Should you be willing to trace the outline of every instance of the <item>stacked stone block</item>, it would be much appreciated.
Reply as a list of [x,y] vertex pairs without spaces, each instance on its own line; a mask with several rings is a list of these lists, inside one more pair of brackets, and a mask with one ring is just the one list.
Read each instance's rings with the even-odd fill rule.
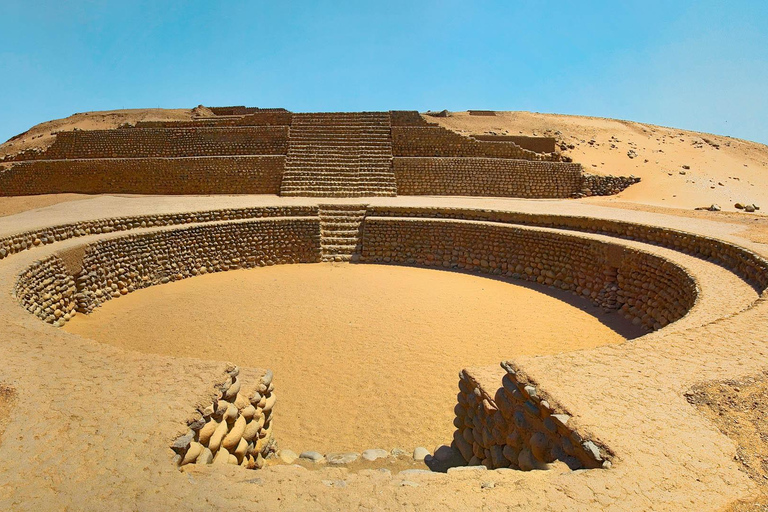
[[188,422],[188,429],[186,433],[175,440],[171,447],[177,454],[176,461],[179,466],[191,464],[230,464],[255,469],[263,467],[265,458],[276,451],[276,443],[272,435],[274,411],[276,400],[272,372],[268,371],[258,379],[256,386],[247,390],[241,381],[239,367],[229,366],[224,381],[216,385],[216,393],[211,403],[199,408]]
[[557,162],[467,157],[463,158],[433,157],[395,157],[394,168],[399,195],[438,195],[539,198],[565,198],[570,197],[582,190],[582,170],[579,164]]
[[367,212],[369,217],[412,217],[484,221],[511,224],[527,225],[596,233],[658,245],[718,263],[751,283],[761,294],[768,290],[768,260],[745,248],[717,239],[673,229],[614,220],[549,214],[537,214],[518,212],[506,212],[490,210],[435,207],[396,207],[369,206]]
[[76,303],[74,299],[76,293],[75,280],[59,257],[51,256],[30,266],[20,275],[14,288],[14,293],[22,307],[47,323],[61,325],[76,315]]
[[0,168],[0,195],[25,195],[67,193],[104,194],[116,193],[137,194],[279,194],[285,162],[285,156],[228,156],[224,157],[157,158],[127,158],[68,160],[31,160],[17,163],[5,171]]
[[320,261],[320,233],[318,217],[306,218],[297,217],[284,219],[270,219],[211,224],[187,228],[133,235],[100,241],[88,246],[81,256],[82,260],[70,266],[77,267],[76,272],[66,272],[59,257],[52,257],[22,273],[15,287],[15,294],[26,309],[47,322],[59,326],[71,318],[73,311],[89,313],[104,302],[136,290],[208,273],[290,263],[312,263]]
[[468,157],[501,158],[537,161],[559,161],[559,155],[553,154],[541,154],[526,150],[511,142],[487,142],[464,136],[447,129],[437,126],[392,126],[393,156],[419,157]]
[[54,142],[45,152],[20,153],[14,160],[41,159],[131,158],[243,155],[285,155],[288,147],[288,128],[284,126],[252,126],[254,127],[201,128],[133,128],[109,130],[78,130],[58,133]]
[[360,113],[338,113],[294,114],[290,131],[290,142],[281,189],[281,195],[288,196],[340,197],[393,196],[397,193],[395,179],[392,169],[392,149],[388,113],[364,112]]
[[366,262],[432,266],[498,275],[530,281],[575,293],[606,309],[617,309],[627,318],[647,329],[658,329],[684,316],[694,304],[698,293],[695,280],[682,269],[658,256],[594,240],[548,231],[476,222],[417,219],[375,218],[369,213],[365,223],[361,261]]
[[477,379],[474,371],[465,369],[460,372],[459,391],[457,398],[454,439],[453,444],[469,465],[484,465],[490,469],[509,468],[527,471],[538,469],[547,469],[549,464],[557,460],[564,462],[573,470],[590,468],[609,467],[611,454],[606,448],[572,426],[571,416],[539,387],[530,382],[519,372],[507,364],[508,371],[501,380],[501,386],[486,387]]
[[206,211],[155,215],[124,217],[87,221],[50,227],[18,234],[0,239],[0,259],[22,251],[76,237],[153,227],[236,220],[278,217],[296,217],[317,216],[319,209],[315,206],[289,206],[285,207],[263,207],[235,208]]

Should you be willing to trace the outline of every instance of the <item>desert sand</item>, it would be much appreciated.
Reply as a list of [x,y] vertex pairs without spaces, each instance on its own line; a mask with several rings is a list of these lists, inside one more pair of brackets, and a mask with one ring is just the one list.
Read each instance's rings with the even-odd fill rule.
[[[96,509],[96,504],[118,504],[125,509],[393,509],[561,509],[691,510],[718,509],[740,498],[736,510],[758,510],[766,497],[765,472],[758,459],[766,452],[758,431],[764,424],[766,302],[746,282],[719,265],[649,244],[633,243],[648,251],[672,258],[699,279],[703,291],[693,313],[662,330],[639,338],[621,322],[604,324],[606,317],[568,296],[551,296],[548,290],[467,275],[411,268],[321,264],[267,268],[210,275],[135,292],[110,302],[88,317],[79,315],[63,329],[51,328],[21,309],[8,292],[0,298],[0,318],[7,355],[0,373],[0,509]],[[274,466],[255,473],[232,467],[193,467],[177,472],[167,447],[200,394],[221,373],[222,361],[275,369],[278,397],[276,428],[280,446],[297,451],[432,446],[448,440],[459,368],[476,365],[498,369],[498,361],[513,358],[545,378],[545,387],[577,413],[578,420],[618,452],[612,469],[570,472],[563,467],[527,473],[508,471],[423,474],[324,467],[310,471],[292,466]],[[624,121],[518,112],[501,112],[493,118],[454,113],[449,118],[426,118],[463,133],[551,135],[566,147],[561,151],[593,173],[640,175],[642,182],[613,197],[538,201],[455,198],[378,198],[371,203],[479,208],[608,218],[675,228],[727,240],[767,257],[768,147],[748,141]],[[210,208],[285,203],[280,197],[89,197],[69,195],[0,199],[0,231],[7,234],[68,221],[159,211],[191,211]],[[148,110],[82,114],[40,125],[0,147],[0,156],[31,147],[46,147],[54,130],[111,128],[142,119],[189,119],[193,110]],[[85,241],[71,240],[17,254],[1,262],[0,283],[9,291],[19,272],[40,257]],[[750,214],[732,208],[735,202],[761,204],[763,210]],[[274,355],[267,362],[255,352],[254,341]],[[693,211],[716,202],[724,212]],[[328,415],[328,396],[337,404],[337,416]],[[384,426],[395,410],[398,423]]]
[[[595,315],[594,308],[569,294],[553,292],[554,298],[529,286],[454,272],[393,266],[326,264],[280,266],[208,275],[163,286],[149,288],[109,302],[92,315],[78,315],[64,330],[123,348],[164,355],[233,360],[244,366],[264,366],[266,353],[279,390],[280,416],[291,419],[275,426],[281,447],[295,451],[352,452],[373,448],[412,450],[419,446],[434,447],[451,441],[457,372],[463,367],[492,365],[506,357],[557,353],[620,342],[644,333],[616,314]],[[542,309],[551,313],[543,319],[536,315]],[[402,375],[418,378],[418,386]]]
[[495,116],[472,116],[465,112],[453,112],[447,117],[424,116],[427,120],[467,135],[472,134],[521,135],[554,137],[562,154],[583,165],[586,171],[597,174],[634,175],[642,178],[641,182],[610,198],[589,199],[604,202],[629,202],[689,209],[717,204],[724,210],[735,210],[735,202],[761,204],[768,196],[768,146],[740,139],[614,119],[521,112],[497,112]]

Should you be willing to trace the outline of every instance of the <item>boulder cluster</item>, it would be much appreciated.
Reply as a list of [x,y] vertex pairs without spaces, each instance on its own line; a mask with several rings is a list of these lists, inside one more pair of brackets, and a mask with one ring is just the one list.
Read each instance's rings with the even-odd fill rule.
[[174,441],[171,447],[177,454],[176,461],[179,466],[190,464],[233,464],[253,469],[263,467],[265,458],[276,450],[276,444],[272,435],[274,408],[276,397],[274,393],[273,374],[268,370],[259,380],[254,389],[246,391],[238,377],[239,369],[235,366],[229,366],[225,381],[218,385],[216,397],[210,404],[199,408],[188,423],[188,431]]

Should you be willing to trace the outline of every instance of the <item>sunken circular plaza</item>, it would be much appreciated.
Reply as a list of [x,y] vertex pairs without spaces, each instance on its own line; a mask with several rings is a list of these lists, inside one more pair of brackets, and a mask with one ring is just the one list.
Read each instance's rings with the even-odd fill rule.
[[[0,383],[13,387],[13,402],[0,419],[0,484],[29,503],[51,498],[70,509],[118,499],[137,508],[207,508],[203,495],[228,508],[273,507],[288,496],[292,507],[363,506],[366,492],[401,498],[415,507],[467,506],[640,509],[666,502],[690,510],[717,509],[749,495],[755,486],[734,461],[735,445],[686,401],[685,393],[697,383],[758,372],[766,363],[768,251],[744,237],[736,223],[593,205],[581,198],[616,194],[637,182],[637,178],[593,175],[561,155],[548,137],[467,137],[410,112],[297,114],[278,109],[203,109],[186,121],[143,121],[113,129],[62,131],[44,147],[7,155],[0,165],[0,194],[11,197],[45,194],[92,194],[96,196],[0,218],[0,316],[7,363]],[[481,498],[472,489],[491,479],[494,493]],[[149,479],[164,492],[153,495],[137,491]],[[29,476],[31,462],[58,471]],[[339,480],[357,492],[339,497]],[[429,453],[414,460],[413,451],[423,444]],[[483,312],[485,329],[470,322]]]

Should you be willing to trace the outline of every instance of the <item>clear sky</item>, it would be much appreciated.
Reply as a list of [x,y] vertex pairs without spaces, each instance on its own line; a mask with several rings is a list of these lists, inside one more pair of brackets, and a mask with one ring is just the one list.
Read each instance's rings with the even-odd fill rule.
[[619,118],[733,136],[768,143],[768,0],[618,0],[603,1],[487,0],[288,1],[0,0],[0,140],[4,140],[40,122],[84,111],[147,107],[192,107],[199,104],[284,107],[294,111],[473,109],[523,110]]

